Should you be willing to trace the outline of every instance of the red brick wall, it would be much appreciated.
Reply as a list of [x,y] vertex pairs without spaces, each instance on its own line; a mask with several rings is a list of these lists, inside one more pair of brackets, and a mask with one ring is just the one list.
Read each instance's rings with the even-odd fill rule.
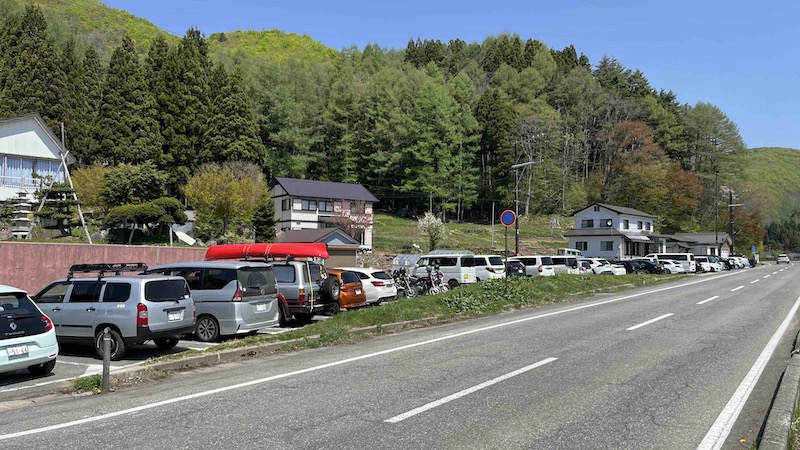
[[175,262],[203,260],[206,248],[107,245],[67,244],[12,242],[0,242],[0,283],[23,289],[33,294],[55,279],[66,277],[69,267],[74,264],[101,263],[143,262],[150,266]]

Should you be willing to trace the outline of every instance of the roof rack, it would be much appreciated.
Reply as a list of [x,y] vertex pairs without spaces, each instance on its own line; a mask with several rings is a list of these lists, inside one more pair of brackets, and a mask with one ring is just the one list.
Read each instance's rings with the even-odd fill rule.
[[135,272],[146,271],[148,268],[146,264],[141,262],[136,263],[108,263],[86,264],[77,264],[70,267],[67,278],[68,280],[72,278],[75,273],[98,273],[98,279],[106,275],[106,273],[114,273],[115,275],[119,275],[123,272]]

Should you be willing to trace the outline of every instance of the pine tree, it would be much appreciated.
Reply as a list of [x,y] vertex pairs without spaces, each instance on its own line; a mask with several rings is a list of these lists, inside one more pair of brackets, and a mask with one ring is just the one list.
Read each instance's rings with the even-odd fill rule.
[[97,137],[97,124],[102,96],[103,72],[97,51],[89,45],[85,51],[80,70],[75,86],[77,99],[79,101],[78,112],[80,119],[72,132],[72,145],[70,149],[80,163],[89,165],[97,160],[101,160],[101,147]]
[[116,48],[111,57],[103,90],[103,101],[100,109],[97,132],[98,139],[102,148],[102,161],[115,165],[124,162],[153,161],[159,167],[163,167],[163,155],[161,147],[162,140],[158,123],[155,118],[157,114],[154,100],[147,85],[132,39],[125,36],[121,46]]
[[252,224],[255,231],[255,242],[274,242],[276,237],[275,220],[275,213],[274,202],[269,194],[265,193],[258,207],[254,213],[252,219]]

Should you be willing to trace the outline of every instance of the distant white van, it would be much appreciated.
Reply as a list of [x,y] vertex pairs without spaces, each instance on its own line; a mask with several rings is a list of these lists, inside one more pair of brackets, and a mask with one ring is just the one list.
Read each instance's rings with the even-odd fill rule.
[[420,277],[428,277],[427,267],[439,267],[439,271],[444,275],[443,281],[447,283],[450,288],[454,288],[461,284],[477,283],[476,271],[473,258],[475,253],[467,251],[436,250],[426,255],[422,255],[411,270],[409,270],[410,274]]
[[576,249],[570,248],[558,248],[556,252],[557,255],[562,255],[575,256],[580,258],[584,257],[581,251]]
[[693,253],[651,253],[647,255],[646,254],[646,258],[654,258],[658,260],[673,260],[680,263],[683,266],[687,273],[697,273],[695,257]]

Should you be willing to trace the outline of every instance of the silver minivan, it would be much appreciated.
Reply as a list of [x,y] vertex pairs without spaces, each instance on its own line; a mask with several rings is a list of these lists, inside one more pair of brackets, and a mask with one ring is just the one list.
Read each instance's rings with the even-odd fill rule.
[[[195,307],[187,282],[181,277],[158,275],[122,275],[123,272],[143,272],[148,268],[141,263],[133,264],[89,264],[72,266],[67,279],[55,280],[32,298],[54,324],[58,341],[66,343],[93,344],[99,357],[103,356],[101,343],[105,327],[110,329],[112,361],[121,359],[130,345],[143,343],[152,340],[160,349],[168,349],[176,346],[181,335],[192,332],[195,325]],[[75,277],[79,273],[97,275]]]
[[221,336],[256,333],[259,329],[278,325],[280,309],[275,277],[271,264],[260,262],[197,261],[193,262],[174,263],[153,267],[148,272],[182,277],[186,279],[195,301],[197,310],[196,338],[204,342],[214,342],[219,340]]

